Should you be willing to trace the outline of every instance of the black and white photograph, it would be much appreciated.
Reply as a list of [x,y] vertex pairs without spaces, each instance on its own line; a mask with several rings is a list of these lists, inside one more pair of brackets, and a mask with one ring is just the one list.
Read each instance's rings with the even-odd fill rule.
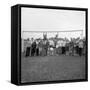
[[83,10],[76,10],[54,9],[36,8],[22,7],[21,10],[21,83],[39,82],[58,81],[78,80],[85,80],[87,72],[86,71],[86,42],[86,12]]

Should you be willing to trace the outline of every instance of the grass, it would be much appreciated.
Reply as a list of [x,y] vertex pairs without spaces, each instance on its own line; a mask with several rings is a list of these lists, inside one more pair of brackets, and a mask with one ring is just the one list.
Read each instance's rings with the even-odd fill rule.
[[25,82],[23,83],[28,82],[32,82],[45,81],[64,80],[82,79],[86,78],[85,77],[85,58],[83,55],[82,57],[76,56],[66,56],[60,55],[62,56],[49,56],[39,57],[41,56],[35,57],[26,57],[28,58],[22,57],[21,64],[21,81],[22,83]]

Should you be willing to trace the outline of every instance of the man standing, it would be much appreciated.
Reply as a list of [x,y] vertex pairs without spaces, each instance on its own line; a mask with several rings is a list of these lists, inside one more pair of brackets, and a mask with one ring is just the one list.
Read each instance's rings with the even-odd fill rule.
[[39,42],[40,41],[36,40],[36,56],[39,56]]
[[46,57],[48,50],[48,48],[49,44],[47,40],[45,40],[44,43],[45,55]]
[[57,55],[57,48],[56,45],[57,47],[58,37],[58,33],[57,33],[54,39],[54,54]]
[[63,40],[62,49],[62,54],[66,54],[66,52],[65,48],[66,44],[65,40]]
[[26,57],[30,55],[31,47],[31,43],[29,39],[27,39],[26,48],[26,56],[25,54]]
[[79,56],[82,56],[83,46],[83,41],[81,39],[79,42]]
[[31,51],[31,56],[34,56],[36,51],[36,42],[35,39],[34,41],[32,37],[31,41],[32,39]]
[[43,53],[42,51],[43,56],[46,56],[47,55],[48,47],[47,37],[47,33],[45,34],[43,34],[43,44],[42,42],[43,46],[42,44],[42,49]]

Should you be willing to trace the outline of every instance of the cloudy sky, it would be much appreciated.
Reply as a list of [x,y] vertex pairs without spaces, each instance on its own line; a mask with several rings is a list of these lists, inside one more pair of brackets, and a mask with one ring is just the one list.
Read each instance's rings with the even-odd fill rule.
[[[55,36],[57,32],[51,32],[54,31],[67,31],[65,32],[58,32],[59,36],[60,37],[66,37],[68,38],[73,37],[77,37],[81,35],[83,30],[83,36],[85,36],[85,12],[83,11],[62,10],[49,9],[45,9],[31,8],[25,8],[25,7],[21,9],[21,28],[22,32],[24,31],[24,33],[22,33],[22,39],[23,38],[28,38],[35,37],[33,38],[41,37],[43,36],[42,32],[44,31],[48,32],[46,31],[51,31],[48,33],[48,37],[50,37]],[[75,32],[75,30],[80,30],[82,31]],[[74,31],[72,32],[66,32],[68,31]],[[30,32],[30,31],[34,31],[35,32]]]

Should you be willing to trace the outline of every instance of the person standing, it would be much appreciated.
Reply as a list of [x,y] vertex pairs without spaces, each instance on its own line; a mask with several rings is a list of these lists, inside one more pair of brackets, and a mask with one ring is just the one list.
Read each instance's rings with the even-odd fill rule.
[[64,40],[63,39],[62,50],[62,54],[65,54],[66,53],[65,46],[66,44]]
[[42,56],[42,51],[43,41],[41,39],[38,44],[39,50],[39,56]]
[[31,56],[34,56],[36,51],[36,41],[34,39],[31,46]]
[[79,42],[79,56],[82,56],[83,46],[83,41],[81,39]]
[[57,47],[58,37],[58,33],[57,33],[54,39],[54,55],[57,55],[57,48],[56,45]]
[[69,46],[69,54],[73,56],[74,52],[74,45],[73,41],[70,41]]
[[78,56],[79,52],[79,47],[77,43],[76,45],[76,53]]
[[36,56],[39,56],[39,42],[40,41],[36,40]]
[[42,49],[42,56],[46,56],[46,42],[47,41],[43,40]]
[[47,33],[45,34],[43,34],[43,41],[42,45],[43,43],[42,48],[42,52],[43,50],[42,55],[45,56],[47,55],[48,48],[47,37]]
[[31,43],[29,39],[28,38],[26,45],[26,52],[25,56],[28,57],[30,54],[31,47]]

